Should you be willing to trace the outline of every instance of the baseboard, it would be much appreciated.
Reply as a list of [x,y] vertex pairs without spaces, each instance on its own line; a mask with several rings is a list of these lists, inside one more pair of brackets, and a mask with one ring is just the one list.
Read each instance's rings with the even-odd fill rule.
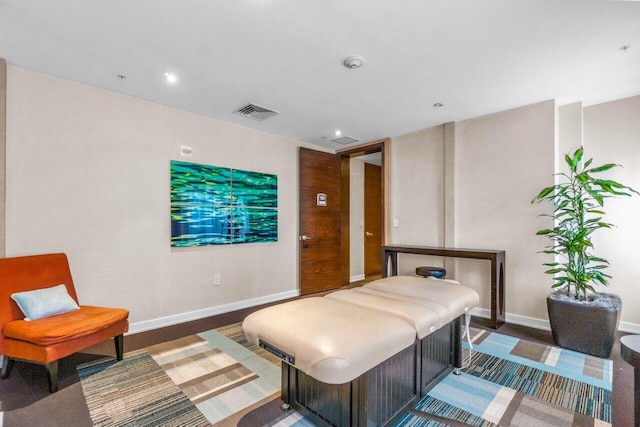
[[360,274],[360,275],[351,276],[350,279],[350,283],[356,282],[359,281],[365,280],[366,276],[364,274]]
[[[508,323],[549,331],[551,330],[549,321],[540,319],[517,315],[507,313],[505,317],[506,323]],[[640,334],[640,325],[633,323],[620,321],[618,330],[621,332]],[[472,316],[489,319],[491,318],[491,314],[490,310],[481,308],[473,308],[471,311]]]
[[246,300],[224,305],[169,316],[141,322],[131,323],[127,335],[138,333],[178,324],[239,310],[299,296],[299,290],[294,290],[252,299]]
[[[549,322],[544,320],[517,315],[514,315],[506,313],[505,318],[506,323],[510,323],[542,330],[550,330]],[[487,319],[491,319],[491,312],[489,309],[479,308],[478,307],[471,309],[472,316],[474,316]]]
[[631,323],[627,322],[623,322],[621,321],[618,328],[619,331],[637,334],[640,334],[640,325],[638,324]]
[[510,314],[506,314],[505,319],[507,323],[509,323],[524,326],[542,330],[550,331],[551,330],[549,321],[530,317]]
[[[295,290],[285,292],[233,303],[160,318],[141,322],[131,323],[127,335],[143,332],[169,326],[213,316],[282,300],[299,296],[299,290]],[[506,313],[505,320],[508,323],[549,331],[550,327],[548,320],[534,318]],[[640,334],[640,324],[625,322],[620,322],[619,331],[631,333]],[[476,307],[471,310],[472,316],[488,319],[492,318],[490,310]],[[353,276],[350,281],[364,280],[364,274],[361,279],[360,276]],[[0,368],[2,363],[0,358]]]

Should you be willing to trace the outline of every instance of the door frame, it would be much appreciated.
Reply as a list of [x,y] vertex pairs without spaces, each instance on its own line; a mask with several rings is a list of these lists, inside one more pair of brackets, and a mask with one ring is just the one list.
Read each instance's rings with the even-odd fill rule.
[[382,212],[382,222],[381,226],[382,234],[382,245],[389,245],[389,229],[387,226],[390,210],[390,164],[391,160],[390,151],[390,138],[383,139],[357,145],[338,150],[335,153],[341,157],[341,228],[342,286],[346,286],[350,284],[350,229],[349,225],[350,213],[350,158],[380,152],[382,157],[382,164],[381,182],[382,195],[381,193],[383,207]]

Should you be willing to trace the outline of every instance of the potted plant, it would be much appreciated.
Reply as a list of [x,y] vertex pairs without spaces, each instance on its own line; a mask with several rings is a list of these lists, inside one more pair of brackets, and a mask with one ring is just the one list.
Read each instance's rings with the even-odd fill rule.
[[594,231],[613,227],[603,220],[605,199],[613,197],[630,196],[634,193],[639,194],[636,190],[612,180],[597,178],[599,174],[620,165],[610,163],[594,167],[591,159],[583,162],[584,147],[580,147],[571,154],[564,154],[569,173],[559,173],[563,182],[545,188],[533,199],[532,203],[546,201],[553,203],[553,214],[542,214],[554,219],[554,227],[537,231],[537,235],[546,236],[552,243],[542,252],[555,255],[555,261],[542,264],[549,268],[544,272],[554,276],[553,292],[547,298],[547,305],[554,342],[558,346],[600,357],[609,358],[620,319],[621,301],[617,295],[596,292],[595,285],[608,285],[609,276],[603,270],[610,265],[606,259],[594,255],[592,239]]

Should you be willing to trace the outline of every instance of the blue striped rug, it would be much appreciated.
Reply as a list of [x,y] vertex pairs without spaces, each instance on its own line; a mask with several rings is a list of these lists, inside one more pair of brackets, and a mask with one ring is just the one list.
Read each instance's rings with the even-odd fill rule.
[[[241,332],[240,323],[226,327],[127,354],[124,362],[89,365],[78,370],[88,405],[95,399],[102,400],[108,388],[100,381],[106,381],[113,386],[114,402],[138,403],[115,414],[110,412],[119,405],[100,405],[92,416],[97,425],[125,425],[142,420],[150,421],[150,425],[207,425],[211,423],[221,427],[286,426],[314,426],[297,411],[281,412],[279,395],[280,363],[247,343]],[[468,363],[461,375],[450,374],[436,386],[395,425],[404,427],[456,425],[499,426],[611,426],[612,361],[527,341],[493,332],[472,328],[473,352],[465,341],[464,361]],[[239,384],[232,388],[226,387],[227,382]],[[106,413],[99,412],[106,407],[111,408]],[[139,399],[135,393],[143,393]]]
[[464,359],[468,364],[461,375],[450,374],[430,391],[396,426],[410,427],[443,425],[428,416],[433,415],[476,426],[508,425],[557,426],[606,426],[611,424],[612,374],[612,361],[549,346],[534,343],[493,332],[472,329],[474,349],[469,360],[469,346],[465,342]]

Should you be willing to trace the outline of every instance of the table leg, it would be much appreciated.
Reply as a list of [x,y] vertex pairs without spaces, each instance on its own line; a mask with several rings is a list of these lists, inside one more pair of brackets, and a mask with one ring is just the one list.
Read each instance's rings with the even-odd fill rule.
[[505,309],[504,305],[505,291],[505,285],[504,281],[505,273],[505,259],[504,252],[497,254],[491,261],[491,326],[493,329],[497,329],[505,323]]
[[394,276],[398,274],[398,254],[394,252],[388,252],[382,249],[382,262],[381,277],[385,277]]
[[635,381],[634,388],[634,401],[635,413],[634,424],[636,427],[640,427],[640,369],[634,368],[634,377]]

